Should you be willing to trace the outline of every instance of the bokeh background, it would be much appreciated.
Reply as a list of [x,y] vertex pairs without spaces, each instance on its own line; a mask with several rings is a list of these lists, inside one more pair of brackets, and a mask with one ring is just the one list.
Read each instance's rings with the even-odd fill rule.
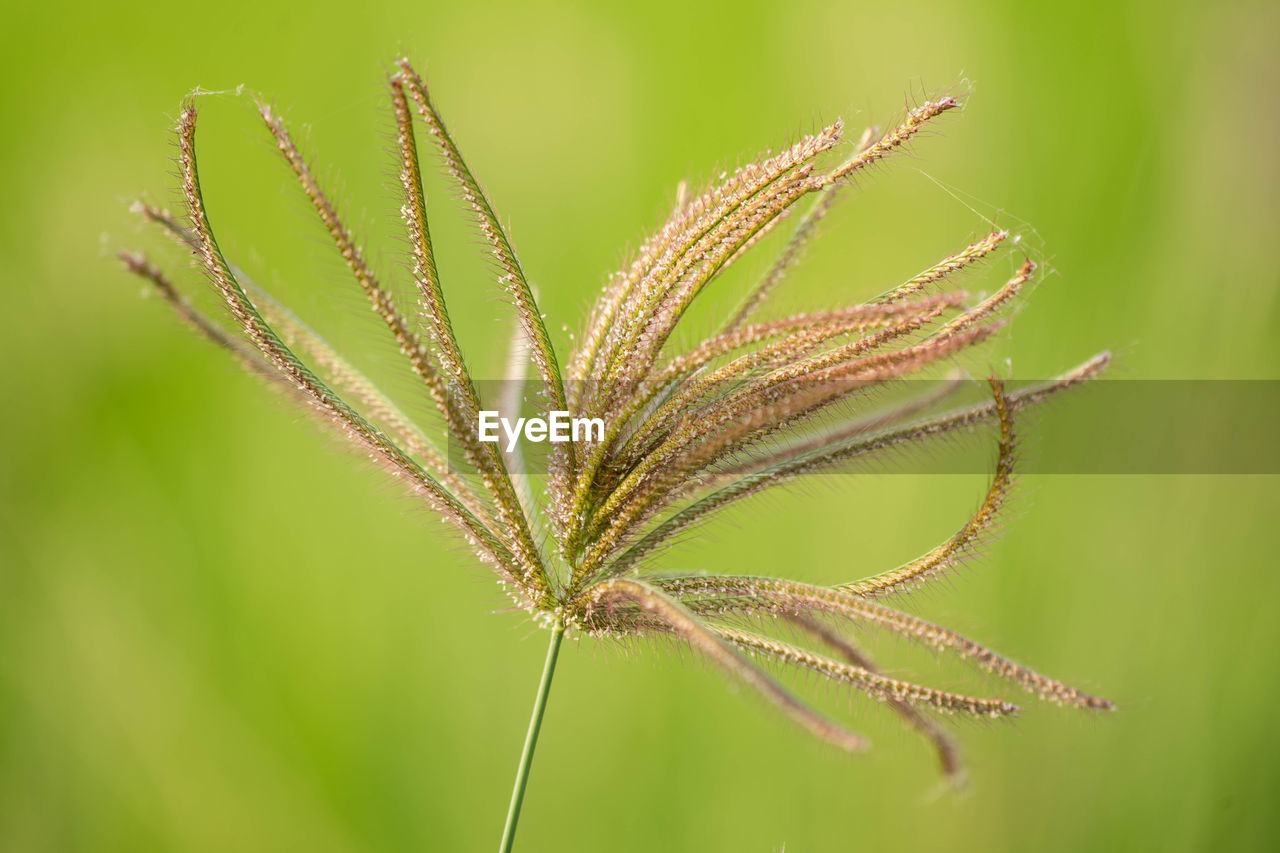
[[[575,329],[600,282],[668,208],[679,179],[700,181],[839,115],[852,126],[893,120],[912,97],[957,86],[973,93],[965,110],[861,185],[789,291],[817,304],[875,293],[983,231],[986,216],[1017,228],[1055,269],[988,360],[1022,379],[1043,376],[1111,347],[1122,379],[1280,379],[1276,234],[1280,184],[1274,2],[842,4],[815,0],[717,3],[341,3],[225,0],[215,4],[12,3],[5,11],[0,143],[3,409],[0,450],[0,850],[477,850],[497,841],[545,643],[438,525],[180,325],[112,260],[120,246],[158,246],[125,211],[135,196],[172,203],[172,120],[189,89],[267,92],[299,128],[390,276],[400,272],[384,78],[400,50],[425,64],[442,110],[507,222],[555,327]],[[809,684],[876,744],[854,759],[816,742],[702,663],[670,650],[569,643],[561,659],[518,841],[521,850],[1275,849],[1280,775],[1275,476],[1028,476],[1005,535],[962,574],[905,604],[1118,702],[1122,710],[1102,719],[1032,703],[1016,725],[957,725],[973,774],[965,792],[943,791],[928,748],[867,701]],[[949,534],[982,494],[983,477],[874,475],[803,487],[741,508],[670,557],[673,566],[774,572],[832,583],[898,564]],[[246,96],[202,97],[205,177],[220,232],[242,262],[306,313],[358,314],[340,265],[274,155]],[[477,372],[495,375],[509,326],[463,217],[432,174],[449,297]],[[989,687],[927,656],[905,659],[932,683]]]

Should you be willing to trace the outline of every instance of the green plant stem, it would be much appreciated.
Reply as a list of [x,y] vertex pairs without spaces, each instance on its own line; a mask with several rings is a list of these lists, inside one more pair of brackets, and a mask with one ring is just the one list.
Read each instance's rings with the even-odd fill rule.
[[554,673],[559,650],[565,630],[564,625],[557,620],[551,631],[551,636],[543,671],[536,696],[522,753],[516,776],[499,853],[507,853],[511,851],[535,749]]

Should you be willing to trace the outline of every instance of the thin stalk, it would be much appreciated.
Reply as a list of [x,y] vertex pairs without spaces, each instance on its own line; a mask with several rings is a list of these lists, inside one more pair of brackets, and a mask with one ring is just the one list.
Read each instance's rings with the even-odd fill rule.
[[526,737],[516,776],[499,853],[509,853],[512,847],[534,753],[553,677],[559,650],[565,631],[563,623],[557,620],[551,631],[551,636],[543,671],[536,696]]

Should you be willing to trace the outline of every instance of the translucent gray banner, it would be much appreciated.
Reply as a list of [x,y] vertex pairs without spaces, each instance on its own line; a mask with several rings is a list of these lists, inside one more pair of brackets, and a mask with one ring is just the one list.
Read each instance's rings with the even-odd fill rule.
[[[1280,381],[1098,380],[1026,404],[1041,381],[1006,381],[1006,392],[1015,402],[1013,408],[1018,447],[1018,470],[1025,474],[1280,474]],[[867,444],[904,428],[967,411],[987,410],[988,414],[959,429],[850,456],[840,464],[814,473],[990,473],[998,430],[991,412],[991,389],[985,380],[960,380],[905,380],[872,389],[852,383],[839,391],[840,401],[782,431],[754,438],[735,450],[728,467],[747,471],[755,460],[779,460],[789,453],[814,452],[823,446]],[[530,418],[549,419],[535,379],[522,386],[504,381],[480,382],[477,386],[495,445],[504,452],[515,429],[527,474],[545,474],[556,424],[530,429]],[[575,455],[589,454],[599,433],[616,430],[613,447],[630,446],[629,459],[639,459],[656,447],[662,428],[648,435],[642,425],[661,412],[661,402],[678,395],[698,402],[687,423],[696,430],[710,423],[716,406],[743,390],[743,385],[714,385],[694,380],[663,390],[647,408],[631,417],[623,428],[615,427],[616,410],[597,411],[603,424],[579,424],[578,441],[568,441]],[[464,450],[456,440],[449,447],[450,462],[459,470],[469,470]],[[592,401],[592,388],[569,388],[570,401]],[[561,433],[572,436],[571,419],[584,414],[578,410],[559,417]],[[710,429],[689,447],[716,435]],[[516,412],[512,400],[524,401]]]

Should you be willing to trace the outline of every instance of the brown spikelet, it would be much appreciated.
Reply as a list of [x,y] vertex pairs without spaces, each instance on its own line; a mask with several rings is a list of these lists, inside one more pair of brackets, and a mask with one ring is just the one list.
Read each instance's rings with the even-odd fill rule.
[[[784,453],[764,460],[746,470],[730,471],[727,475],[729,482],[709,487],[705,496],[685,506],[648,532],[612,563],[617,570],[626,570],[668,541],[723,508],[768,489],[780,487],[805,474],[827,471],[860,459],[970,427],[994,416],[997,410],[993,403],[968,408],[865,437],[860,430],[844,441],[838,433],[828,441],[795,453]],[[1055,380],[1018,391],[1008,397],[1010,410],[1036,403],[1098,375],[1107,365],[1110,355],[1103,353]]]
[[936,100],[931,100],[910,110],[902,123],[874,143],[861,150],[853,157],[830,172],[823,178],[822,185],[826,186],[846,178],[889,155],[905,144],[931,121],[946,112],[960,107],[960,103],[955,97],[944,97]]
[[900,377],[974,343],[994,330],[982,327],[945,338],[938,338],[895,353],[856,358],[901,330],[895,327],[839,349],[836,355],[823,356],[773,373],[758,385],[733,394],[710,409],[673,425],[662,443],[635,466],[625,480],[611,494],[601,509],[598,541],[583,564],[582,577],[600,565],[625,534],[653,509],[655,500],[669,491],[673,480],[686,480],[721,456],[732,454],[745,440],[761,431],[791,425],[858,388]]
[[874,300],[875,303],[890,304],[898,302],[942,281],[951,275],[970,266],[993,252],[1009,236],[1007,231],[996,231],[967,247],[963,250],[946,258]]
[[[809,243],[816,238],[820,224],[838,200],[839,191],[845,185],[837,183],[826,186],[817,193],[817,197],[807,210],[764,276],[746,295],[736,310],[725,324],[724,333],[731,333],[745,323],[764,303],[793,267],[800,262]],[[866,152],[875,137],[875,129],[868,126],[857,146],[858,153]]]
[[[527,342],[529,356],[542,378],[542,393],[549,410],[566,411],[567,398],[557,354],[548,333],[534,294],[504,228],[446,128],[442,119],[431,100],[425,83],[405,58],[399,61],[400,73],[444,159],[447,170],[459,187],[501,271],[499,282],[514,304],[518,321]],[[572,444],[563,443],[552,446],[550,474],[557,488],[563,490],[574,465]],[[553,505],[551,515],[561,529],[565,523],[561,513]]]
[[448,170],[458,184],[503,272],[500,281],[514,298],[520,323],[530,343],[530,353],[543,378],[546,393],[552,408],[564,409],[565,395],[557,357],[531,289],[505,231],[450,135],[430,99],[425,84],[405,58],[398,63],[405,86],[418,107],[442,153]]
[[[605,338],[603,364],[598,361],[591,378],[597,383],[594,389],[602,402],[610,398],[600,392],[621,373],[623,385],[635,378],[627,368],[629,357],[654,350],[688,301],[725,260],[767,221],[811,190],[810,169],[804,164],[835,144],[843,127],[838,124],[803,140],[781,154],[737,171],[728,181],[691,203],[678,221],[672,221],[654,248],[661,244],[663,252],[655,252],[627,277],[627,295]],[[677,294],[676,286],[697,264],[703,265]]]
[[259,353],[246,346],[242,340],[231,336],[181,294],[168,276],[142,253],[122,251],[117,254],[127,271],[149,282],[187,325],[211,342],[234,355],[241,364],[252,372],[274,381],[282,381],[281,377],[268,365]]
[[259,111],[267,127],[274,137],[278,149],[291,168],[342,257],[362,289],[367,295],[373,309],[384,322],[413,369],[426,384],[434,401],[446,419],[451,418],[444,384],[426,346],[414,331],[408,319],[401,314],[389,292],[382,287],[364,259],[364,253],[324,192],[281,119],[269,104],[260,101]]
[[[648,615],[722,667],[731,675],[753,687],[778,707],[814,734],[846,750],[853,751],[865,749],[867,745],[863,739],[818,714],[762,671],[734,652],[715,631],[705,626],[683,606],[660,590],[639,581],[615,579],[598,586],[584,604],[586,619],[590,620],[597,612],[607,611],[610,603],[619,599],[636,604]],[[610,631],[607,621],[598,628],[588,622],[588,630]]]
[[549,589],[549,580],[511,479],[496,445],[481,442],[477,433],[480,407],[479,398],[454,334],[438,273],[428,222],[425,195],[423,190],[412,116],[402,80],[394,76],[391,81],[393,110],[396,118],[401,164],[400,178],[405,197],[402,215],[407,226],[414,260],[414,275],[447,383],[451,404],[457,407],[456,415],[450,418],[453,430],[492,496],[497,514],[519,564],[522,578],[545,594]]
[[937,338],[944,339],[965,331],[980,322],[1015,297],[1022,288],[1031,278],[1036,268],[1035,264],[1028,259],[1022,265],[1017,273],[997,291],[978,305],[947,323],[936,332]]
[[983,532],[991,526],[1010,489],[1013,475],[1014,437],[1012,419],[1002,383],[992,377],[990,381],[994,393],[996,414],[1000,425],[999,451],[994,475],[985,498],[975,514],[952,538],[923,556],[898,568],[855,583],[845,584],[841,588],[859,595],[869,596],[889,593],[920,582],[952,565],[968,550],[972,548]]
[[[638,448],[650,446],[648,441],[655,433],[668,431],[682,412],[689,411],[694,403],[707,395],[758,372],[764,372],[775,377],[774,382],[787,382],[791,375],[778,372],[790,368],[798,376],[804,364],[812,371],[828,367],[874,349],[923,325],[955,301],[940,299],[921,306],[917,313],[900,312],[895,322],[893,315],[840,317],[833,314],[797,326],[796,330],[782,339],[745,354],[695,382],[686,382],[680,390],[668,396],[659,408],[638,426],[619,455],[628,465],[638,461]],[[678,380],[691,370],[690,363],[705,357],[709,350],[704,349],[674,363],[676,371],[664,371],[655,384],[659,387]],[[833,339],[872,329],[881,329],[876,333],[817,357],[811,357],[815,349]],[[643,391],[637,393],[635,402],[616,416],[619,421],[627,420],[649,399]],[[782,327],[780,323],[767,330],[771,336]]]
[[[942,771],[953,784],[960,785],[964,781],[965,773],[958,745],[941,727],[924,712],[905,700],[890,698],[886,702],[894,712],[933,744]],[[807,614],[791,614],[786,617],[788,621],[836,651],[838,655],[857,668],[878,673],[879,669],[867,654],[820,619]]]
[[181,112],[178,131],[182,188],[187,204],[191,230],[196,240],[196,251],[203,267],[246,336],[267,360],[322,412],[334,420],[356,442],[366,447],[397,476],[402,477],[440,514],[460,528],[485,561],[505,572],[511,570],[510,555],[488,528],[471,514],[459,501],[312,373],[282,341],[249,300],[224,257],[216,240],[205,208],[198,174],[195,143],[197,111],[190,103]]
[[821,674],[832,680],[846,683],[864,690],[881,700],[903,702],[913,705],[927,705],[942,712],[963,712],[974,716],[994,718],[1013,715],[1018,710],[1016,706],[1003,700],[971,697],[934,689],[887,677],[862,667],[844,664],[795,646],[755,634],[726,627],[716,627],[716,633],[743,649],[765,655]]
[[[708,575],[659,580],[657,587],[678,596],[710,596],[705,609],[715,613],[750,612],[820,612],[840,615],[856,622],[871,624],[939,649],[950,651],[986,670],[1002,677],[1047,700],[1098,710],[1110,709],[1112,704],[1040,674],[948,629],[837,588],[828,588],[771,578]],[[690,602],[697,609],[702,605]]]
[[[472,490],[452,469],[436,447],[399,407],[290,311],[249,279],[240,269],[232,269],[269,324],[279,332],[283,341],[310,362],[330,386],[360,405],[367,418],[378,425],[396,443],[423,463],[472,513],[492,527],[488,510]],[[213,342],[231,350],[245,367],[292,391],[296,390],[242,342],[229,336],[190,304],[159,269],[148,263],[143,256],[123,251],[120,256],[129,271],[151,281],[186,321]],[[195,234],[176,221],[168,211],[137,201],[131,208],[147,221],[160,226],[184,248],[198,250]]]

